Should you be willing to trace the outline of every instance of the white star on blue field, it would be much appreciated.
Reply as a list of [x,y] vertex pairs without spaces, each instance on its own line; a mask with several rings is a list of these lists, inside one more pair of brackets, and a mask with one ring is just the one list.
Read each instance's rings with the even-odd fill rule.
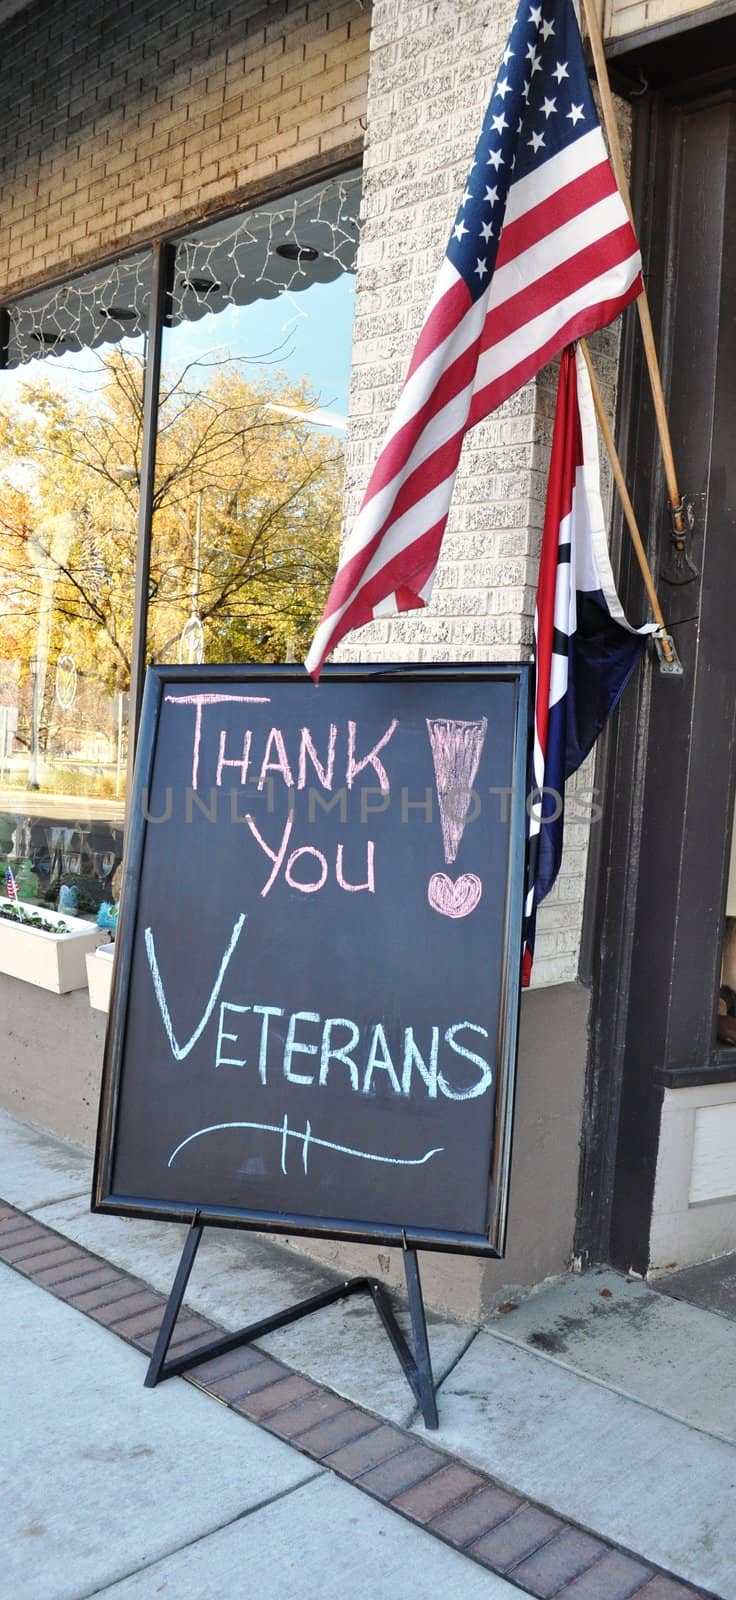
[[570,0],[550,0],[538,6],[522,0],[504,55],[447,248],[447,256],[464,279],[473,298],[479,298],[493,274],[508,193],[513,184],[598,126],[579,31]]

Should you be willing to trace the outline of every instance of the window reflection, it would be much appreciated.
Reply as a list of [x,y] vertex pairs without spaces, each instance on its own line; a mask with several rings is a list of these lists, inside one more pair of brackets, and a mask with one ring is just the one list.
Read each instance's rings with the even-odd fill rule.
[[161,661],[280,661],[298,659],[306,652],[327,594],[337,560],[343,489],[343,450],[354,301],[353,284],[358,229],[359,177],[351,176],[323,184],[240,217],[202,229],[177,245],[170,324],[164,333],[148,639],[149,659]]
[[[153,661],[285,661],[305,655],[337,562],[361,179],[353,173],[200,230],[178,242],[163,350],[146,651]],[[143,435],[143,392],[150,296],[150,256],[146,253],[45,291],[9,307],[8,366],[0,372],[0,897],[9,867],[23,899],[90,916],[115,898],[122,854],[138,503]]]
[[10,308],[9,368],[0,372],[0,875],[12,868],[22,898],[94,917],[101,903],[112,900],[115,874],[122,855],[136,524],[149,271],[143,259],[86,276]]

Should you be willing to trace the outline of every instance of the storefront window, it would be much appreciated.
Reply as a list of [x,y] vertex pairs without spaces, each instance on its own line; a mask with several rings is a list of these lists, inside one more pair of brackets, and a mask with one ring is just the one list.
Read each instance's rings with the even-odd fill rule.
[[142,393],[150,286],[149,258],[139,258],[96,272],[10,307],[7,365],[0,373],[0,879],[2,893],[10,867],[22,899],[89,917],[114,898],[115,876],[122,855],[138,481],[141,445]]
[[157,661],[281,661],[299,659],[306,651],[326,597],[337,558],[343,487],[343,451],[354,302],[353,279],[357,246],[360,179],[355,175],[328,182],[192,234],[177,244],[170,323],[164,330],[148,629],[148,658]]
[[9,306],[0,382],[0,897],[12,873],[22,900],[92,918],[116,900],[123,839],[133,641],[145,637],[148,661],[284,661],[305,654],[331,582],[338,552],[361,178],[352,173],[197,232],[177,242],[163,335],[149,579],[142,615],[135,617],[136,540],[144,439],[144,391],[150,322],[151,254],[144,253]]

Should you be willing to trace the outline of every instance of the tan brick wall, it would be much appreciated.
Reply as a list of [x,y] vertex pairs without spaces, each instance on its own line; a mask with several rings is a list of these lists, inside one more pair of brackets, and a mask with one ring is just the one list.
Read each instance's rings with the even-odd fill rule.
[[607,37],[615,38],[644,29],[649,29],[676,20],[692,16],[694,21],[709,21],[707,14],[700,17],[700,13],[720,14],[720,8],[709,0],[606,0],[604,8],[604,32]]
[[172,0],[156,6],[144,0],[38,0],[3,25],[0,101],[0,297],[7,298],[26,287],[198,217],[248,199],[271,187],[360,155],[365,113],[370,21],[370,0],[270,0]]

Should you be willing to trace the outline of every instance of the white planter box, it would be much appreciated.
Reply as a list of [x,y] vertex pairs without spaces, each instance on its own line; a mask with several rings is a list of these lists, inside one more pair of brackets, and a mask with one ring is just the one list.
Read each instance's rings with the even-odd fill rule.
[[106,1013],[109,1011],[114,951],[114,943],[105,943],[85,956],[90,1006]]
[[[39,913],[50,923],[65,924],[66,932],[50,933],[31,927],[17,919],[0,918],[0,972],[57,993],[64,993],[87,986],[85,956],[105,939],[105,933],[94,924],[73,916],[44,910]],[[0,906],[12,908],[12,902],[0,895]]]

